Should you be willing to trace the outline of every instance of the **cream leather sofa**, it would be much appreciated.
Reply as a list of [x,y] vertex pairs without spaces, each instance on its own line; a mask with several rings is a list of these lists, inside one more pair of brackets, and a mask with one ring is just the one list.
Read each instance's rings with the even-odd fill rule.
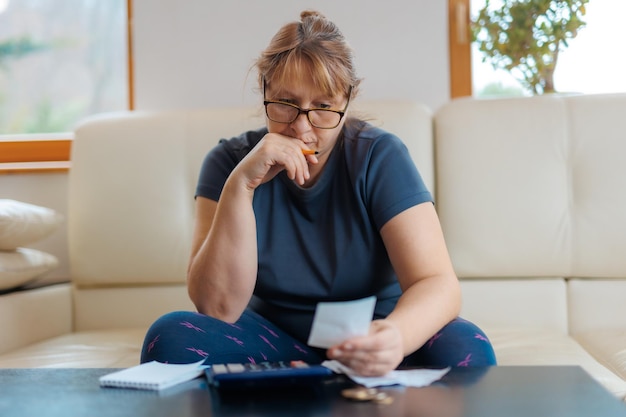
[[[404,102],[355,103],[359,112],[403,138],[434,195],[446,238],[464,293],[463,316],[478,323],[493,340],[500,365],[580,365],[618,397],[626,395],[626,139],[626,95],[582,96],[557,96],[490,100],[456,99],[434,113],[419,104]],[[142,340],[148,325],[161,314],[175,309],[194,309],[186,294],[185,274],[191,238],[195,183],[203,156],[219,140],[264,123],[257,108],[225,108],[155,113],[143,112],[108,114],[87,120],[76,129],[69,188],[68,228],[71,282],[0,296],[0,367],[125,367],[137,364]]]

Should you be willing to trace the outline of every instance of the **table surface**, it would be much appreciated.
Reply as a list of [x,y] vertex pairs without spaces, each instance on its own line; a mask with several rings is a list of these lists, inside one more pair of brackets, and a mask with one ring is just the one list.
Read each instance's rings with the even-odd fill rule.
[[434,416],[439,417],[529,417],[545,416],[556,417],[626,417],[626,405],[607,391],[579,367],[571,366],[515,367],[499,366],[486,368],[454,368],[440,381],[428,387],[418,388],[389,387],[383,390],[395,400],[390,404],[377,404],[373,402],[355,402],[342,398],[339,392],[349,384],[345,381],[335,381],[322,384],[316,392],[291,392],[283,390],[261,396],[249,395],[221,396],[208,387],[204,378],[199,378],[160,392],[98,387],[98,377],[114,370],[110,369],[0,369],[0,417],[25,416],[92,416],[97,417],[118,416],[149,417],[170,416],[180,417],[193,416],[266,416],[367,417],[371,416],[398,417]]

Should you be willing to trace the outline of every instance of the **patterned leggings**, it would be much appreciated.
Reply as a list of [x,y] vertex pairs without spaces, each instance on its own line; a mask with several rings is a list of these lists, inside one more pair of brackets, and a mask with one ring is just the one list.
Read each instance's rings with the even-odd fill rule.
[[[170,363],[187,363],[196,362],[204,358],[206,364],[220,363],[271,362],[301,360],[311,363],[321,363],[325,358],[325,350],[312,348],[292,337],[258,314],[248,309],[235,324],[230,324],[199,313],[183,311],[168,313],[157,320],[150,328],[145,338],[141,354],[141,362],[156,361]],[[401,366],[431,366],[435,367],[458,366],[488,366],[497,364],[492,346],[485,335],[477,326],[463,319],[457,318],[444,327],[421,348],[404,359]]]

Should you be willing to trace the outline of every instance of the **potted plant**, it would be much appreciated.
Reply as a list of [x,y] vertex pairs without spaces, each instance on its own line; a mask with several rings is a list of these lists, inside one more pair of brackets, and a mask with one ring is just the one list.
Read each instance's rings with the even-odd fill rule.
[[485,5],[471,23],[473,41],[477,43],[479,51],[483,54],[483,62],[489,61],[495,69],[504,69],[520,82],[522,86],[534,94],[539,94],[555,92],[554,81],[554,74],[560,52],[568,46],[568,41],[576,37],[580,29],[586,25],[583,19],[586,12],[585,7],[589,0],[499,0],[495,6],[489,0],[485,0]]

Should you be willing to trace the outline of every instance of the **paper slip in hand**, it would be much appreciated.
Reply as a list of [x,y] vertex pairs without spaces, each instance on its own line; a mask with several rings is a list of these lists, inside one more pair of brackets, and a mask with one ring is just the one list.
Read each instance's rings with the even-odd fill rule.
[[314,317],[311,332],[309,336],[308,345],[323,348],[328,348],[342,342],[350,337],[367,335],[373,316],[376,300],[375,295],[358,300],[341,302],[322,302],[318,303]]
[[204,371],[208,366],[202,365],[204,359],[198,362],[187,364],[169,364],[153,361],[102,376],[99,380],[102,387],[128,388],[150,390],[161,390],[190,380],[202,375]]

